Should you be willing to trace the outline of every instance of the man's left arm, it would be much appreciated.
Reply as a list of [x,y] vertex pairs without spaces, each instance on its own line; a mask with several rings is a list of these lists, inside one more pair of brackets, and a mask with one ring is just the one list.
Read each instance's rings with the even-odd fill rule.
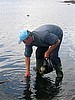
[[58,42],[57,40],[56,44],[54,44],[51,46],[49,46],[48,50],[45,52],[44,57],[45,58],[49,57],[50,53],[59,45],[60,41],[58,38]]

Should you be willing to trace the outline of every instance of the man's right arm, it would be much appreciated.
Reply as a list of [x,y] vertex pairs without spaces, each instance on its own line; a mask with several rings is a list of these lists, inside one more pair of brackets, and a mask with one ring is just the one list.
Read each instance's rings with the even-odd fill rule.
[[25,75],[26,77],[30,76],[30,57],[25,57],[25,61],[26,67],[26,71]]
[[32,52],[32,46],[30,45],[26,45],[25,48],[25,53],[24,51],[25,59],[26,71],[25,76],[30,76],[30,59]]

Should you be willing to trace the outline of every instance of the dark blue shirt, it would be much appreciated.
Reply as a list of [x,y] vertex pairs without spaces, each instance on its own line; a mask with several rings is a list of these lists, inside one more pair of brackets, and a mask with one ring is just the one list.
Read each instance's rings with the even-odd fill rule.
[[24,52],[25,56],[30,57],[31,57],[32,51],[32,46],[43,47],[48,47],[54,44],[57,44],[55,43],[59,40],[57,39],[61,39],[60,38],[63,33],[62,29],[58,26],[54,25],[44,25],[40,27],[31,32],[32,36],[34,37],[34,41],[29,45],[25,45],[25,54]]

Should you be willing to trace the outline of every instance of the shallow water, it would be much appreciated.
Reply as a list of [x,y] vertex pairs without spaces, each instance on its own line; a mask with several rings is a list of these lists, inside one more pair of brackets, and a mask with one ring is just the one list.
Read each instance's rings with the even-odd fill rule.
[[[75,40],[75,13],[75,5],[70,3],[66,3],[60,2],[63,0],[51,0],[53,1],[47,0],[22,0],[0,0],[0,84],[0,100],[46,100],[75,100]],[[49,23],[58,25],[63,29],[64,33],[64,35],[60,50],[59,55],[61,58],[62,62],[62,66],[64,74],[64,77],[62,83],[57,87],[55,84],[55,78],[56,76],[55,71],[51,73],[46,75],[41,78],[40,79],[36,77],[36,73],[34,72],[33,67],[35,67],[35,47],[31,59],[31,76],[29,80],[25,79],[23,76],[25,72],[26,68],[25,68],[23,51],[24,51],[24,44],[18,45],[18,34],[21,29],[25,28],[31,30],[31,31],[37,27],[42,25],[46,23]]]

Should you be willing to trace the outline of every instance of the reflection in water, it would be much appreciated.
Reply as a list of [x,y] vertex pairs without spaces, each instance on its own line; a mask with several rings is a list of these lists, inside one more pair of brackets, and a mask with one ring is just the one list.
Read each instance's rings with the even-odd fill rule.
[[[50,100],[54,97],[56,97],[54,96],[58,94],[60,89],[60,85],[58,86],[54,83],[53,82],[50,78],[44,77],[42,77],[36,76],[35,83],[34,81],[35,85],[34,83],[34,90],[33,90],[29,88],[31,88],[30,85],[30,80],[31,82],[30,78],[26,78],[26,86],[24,91],[23,92],[23,98],[25,98],[27,100],[31,100],[33,97],[37,99],[38,100],[46,100],[50,99]],[[36,90],[35,93],[33,93],[34,91],[35,90]],[[31,90],[32,90],[32,91],[31,92]],[[31,96],[32,95],[34,96]]]
[[23,92],[23,98],[26,98],[26,100],[30,100],[32,98],[30,96],[32,93],[30,89],[30,78],[26,78],[26,86],[24,91]]
[[[32,74],[30,78],[25,78],[23,77],[24,71],[25,69],[23,68],[24,66],[15,65],[11,64],[13,65],[8,65],[7,67],[6,65],[7,69],[8,70],[1,71],[0,76],[0,81],[1,79],[0,83],[1,81],[0,88],[0,92],[3,92],[3,96],[5,92],[8,96],[9,96],[15,100],[23,99],[26,100],[30,100],[37,99],[35,100],[41,99],[39,100],[44,99],[42,100],[46,99],[44,100],[48,99],[47,100],[52,98],[59,93],[60,87],[59,83],[58,86],[55,84],[56,83],[49,78],[51,77],[42,77],[36,76],[36,74],[35,72],[33,76]],[[5,69],[5,65],[4,67],[3,65],[3,69]],[[9,67],[9,66],[10,66],[10,70]],[[0,96],[1,98],[1,94]],[[10,98],[9,100],[11,100]]]

